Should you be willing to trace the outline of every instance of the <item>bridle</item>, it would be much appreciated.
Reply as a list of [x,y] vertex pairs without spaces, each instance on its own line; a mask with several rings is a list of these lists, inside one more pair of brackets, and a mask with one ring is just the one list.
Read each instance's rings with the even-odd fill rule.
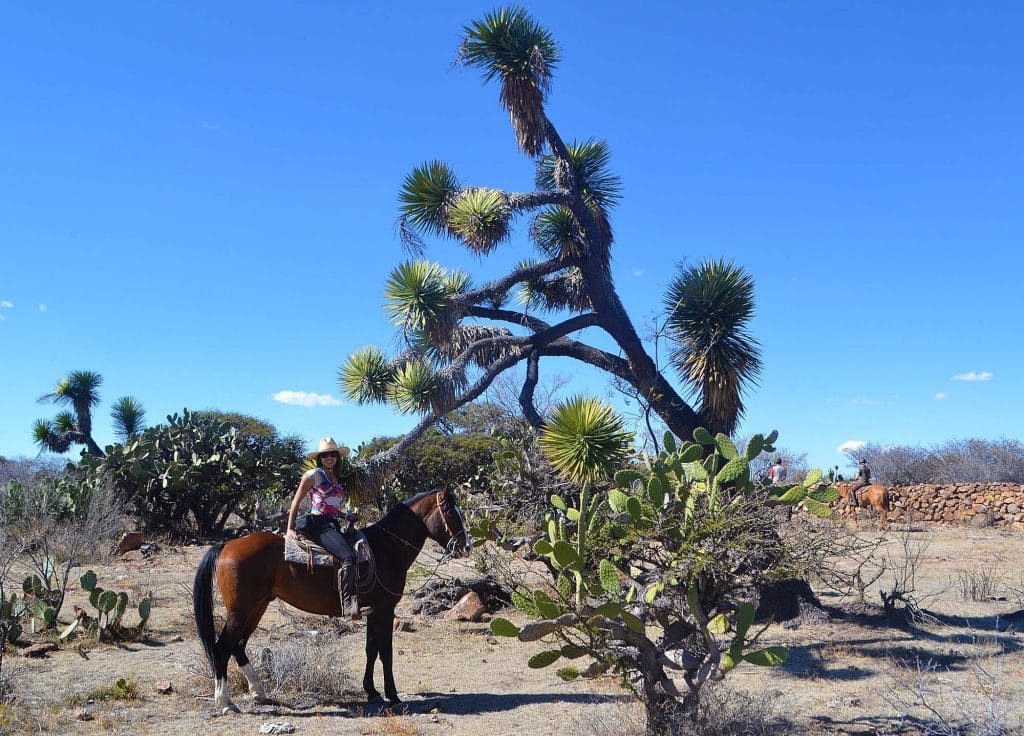
[[462,531],[458,536],[453,532],[449,523],[442,499],[443,491],[438,491],[435,495],[435,500],[437,512],[440,516],[445,529],[449,535],[450,539],[447,545],[445,545],[445,557],[451,557],[455,555],[457,540],[459,536],[465,536],[468,548],[472,549],[472,544],[468,532],[463,521],[462,527]]

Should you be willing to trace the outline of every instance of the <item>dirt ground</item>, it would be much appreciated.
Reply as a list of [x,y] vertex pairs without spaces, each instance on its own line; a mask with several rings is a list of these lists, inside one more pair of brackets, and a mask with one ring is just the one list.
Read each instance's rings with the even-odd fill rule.
[[[209,697],[212,687],[192,626],[191,580],[204,547],[164,548],[148,559],[94,566],[101,586],[130,592],[134,599],[152,590],[154,601],[149,640],[117,646],[75,642],[39,660],[8,655],[3,664],[17,697],[0,734],[258,734],[263,724],[287,722],[300,734],[488,734],[583,734],[625,736],[637,733],[638,709],[612,679],[564,684],[551,669],[529,670],[525,660],[542,646],[491,636],[487,624],[411,617],[411,629],[395,634],[395,674],[407,707],[394,715],[366,705],[359,685],[364,661],[362,627],[298,613],[275,601],[247,648],[254,662],[297,641],[314,641],[349,678],[340,695],[327,704],[310,695],[272,692],[279,705],[257,706],[241,692],[243,681],[232,664],[232,694],[244,713],[220,716]],[[768,643],[790,646],[789,660],[777,669],[740,665],[727,679],[729,689],[772,701],[777,712],[810,733],[918,733],[928,719],[1005,716],[1012,727],[1024,713],[1024,671],[1021,560],[1024,556],[1024,535],[995,529],[932,528],[908,532],[893,528],[885,535],[886,547],[898,561],[904,549],[920,555],[914,593],[937,618],[916,629],[888,626],[876,609],[879,585],[892,585],[889,572],[865,591],[869,606],[825,588],[816,589],[833,620],[790,629],[774,624],[765,635]],[[994,581],[993,600],[965,601],[957,581],[984,573]],[[139,697],[129,700],[104,700],[94,697],[121,677],[137,683]],[[930,697],[935,712],[900,705],[916,692]],[[461,561],[423,570],[422,575],[457,574]],[[936,662],[939,670],[919,677],[920,662]],[[161,695],[153,687],[168,680],[173,691]],[[76,589],[65,611],[85,600]],[[864,526],[860,533],[870,538],[878,535]]]

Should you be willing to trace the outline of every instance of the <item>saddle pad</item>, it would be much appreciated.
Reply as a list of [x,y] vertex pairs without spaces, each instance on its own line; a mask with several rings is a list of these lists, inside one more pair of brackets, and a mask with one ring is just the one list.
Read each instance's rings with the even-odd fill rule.
[[[285,535],[284,559],[288,562],[305,565],[310,568],[316,566],[336,567],[340,563],[335,557],[320,546],[304,538],[296,539]],[[361,531],[357,531],[353,546],[359,563],[370,561],[371,552],[365,536]]]

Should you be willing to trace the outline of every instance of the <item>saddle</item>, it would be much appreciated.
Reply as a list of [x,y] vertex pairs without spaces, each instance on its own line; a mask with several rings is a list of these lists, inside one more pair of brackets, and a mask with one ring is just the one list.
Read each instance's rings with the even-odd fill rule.
[[[340,561],[333,555],[325,549],[309,539],[298,533],[298,539],[285,535],[284,559],[288,562],[304,565],[309,573],[313,572],[313,567],[340,567]],[[358,530],[345,532],[345,538],[353,548],[356,558],[357,569],[362,570],[365,563],[369,563],[372,559],[372,551],[366,538],[362,531]]]

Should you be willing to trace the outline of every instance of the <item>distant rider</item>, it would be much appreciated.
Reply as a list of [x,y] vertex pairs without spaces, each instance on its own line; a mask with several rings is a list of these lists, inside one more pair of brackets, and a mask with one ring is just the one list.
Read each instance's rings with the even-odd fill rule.
[[858,472],[856,477],[849,487],[851,499],[851,504],[856,507],[858,505],[856,493],[859,490],[870,485],[871,471],[866,462],[866,458],[861,458],[859,462]]

